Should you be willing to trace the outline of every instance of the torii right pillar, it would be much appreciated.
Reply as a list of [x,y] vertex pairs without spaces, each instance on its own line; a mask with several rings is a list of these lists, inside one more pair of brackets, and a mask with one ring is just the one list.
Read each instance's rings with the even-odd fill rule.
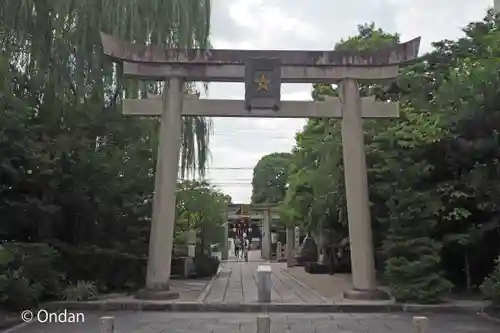
[[361,98],[357,80],[351,79],[344,79],[339,84],[342,109],[342,137],[344,169],[350,245],[353,290],[344,292],[344,297],[351,299],[387,299],[388,295],[377,288],[372,229],[370,216],[366,160],[365,153]]

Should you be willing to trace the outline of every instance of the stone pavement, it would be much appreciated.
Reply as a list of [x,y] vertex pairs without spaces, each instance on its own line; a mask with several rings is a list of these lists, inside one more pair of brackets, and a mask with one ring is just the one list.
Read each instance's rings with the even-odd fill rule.
[[332,302],[338,302],[343,300],[343,292],[348,291],[353,289],[351,274],[345,274],[337,273],[332,275],[328,274],[310,274],[305,271],[303,267],[296,266],[296,267],[285,268],[284,271],[307,286],[321,295],[325,298]]
[[[261,251],[250,251],[249,262],[239,261],[229,261],[221,263],[221,272],[212,282],[209,291],[201,301],[205,303],[257,303],[257,282],[256,271],[258,266],[265,263],[257,261]],[[271,299],[272,303],[319,304],[325,303],[325,301],[310,289],[303,286],[282,272],[282,269],[286,267],[286,263],[271,263],[265,262],[266,265],[270,265],[272,269],[272,287]]]
[[[250,250],[248,253],[248,258],[249,262],[258,262],[262,263],[267,261],[261,258],[261,250]],[[244,262],[244,259],[235,256],[233,251],[228,252],[228,260],[226,260],[230,262],[233,261],[239,261]]]
[[[256,322],[257,314],[239,313],[180,313],[158,312],[125,312],[97,313],[85,313],[85,323],[62,324],[58,323],[35,323],[19,328],[13,332],[20,333],[99,333],[99,317],[107,315],[115,317],[115,333],[241,333],[256,333]],[[310,314],[270,314],[271,320],[271,333],[368,333],[414,333],[411,323],[412,317],[408,314],[349,314],[345,313],[323,314]],[[429,333],[489,333],[500,332],[500,325],[483,319],[475,315],[441,315],[428,315],[430,326]]]

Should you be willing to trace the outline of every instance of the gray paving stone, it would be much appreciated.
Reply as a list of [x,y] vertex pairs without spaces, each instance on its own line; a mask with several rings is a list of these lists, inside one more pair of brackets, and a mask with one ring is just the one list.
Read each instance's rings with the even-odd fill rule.
[[342,320],[336,321],[336,325],[337,324],[339,329],[342,330],[352,330],[358,332],[363,332],[367,331],[367,327],[362,326],[359,321],[352,319],[354,320]]
[[[37,323],[20,328],[15,333],[99,333],[99,318],[104,315],[110,315],[115,317],[115,333],[227,333],[256,333],[256,319],[259,314],[251,313],[183,313],[161,312],[112,312],[110,313],[85,313],[85,323],[73,324],[45,324]],[[346,332],[385,333],[413,333],[411,322],[412,316],[408,314],[297,314],[277,314],[271,313],[271,333],[333,333]],[[430,333],[500,333],[500,324],[488,321],[476,315],[429,315],[430,327]]]
[[[223,263],[220,275],[212,281],[210,289],[205,298],[203,303],[253,303],[257,302],[257,294],[256,271],[259,265],[265,262],[253,261],[247,262],[241,261],[228,261]],[[324,301],[311,290],[299,284],[287,275],[283,274],[282,269],[286,267],[285,263],[264,263],[272,268],[272,286],[271,299],[272,303],[291,303],[298,304],[311,303],[315,304],[322,303]],[[259,256],[259,251],[251,251],[250,255],[255,261]]]

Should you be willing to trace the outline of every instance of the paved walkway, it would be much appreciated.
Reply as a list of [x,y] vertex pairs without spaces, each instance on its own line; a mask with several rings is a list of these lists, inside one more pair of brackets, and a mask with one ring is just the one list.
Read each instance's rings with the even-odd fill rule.
[[[262,263],[267,261],[261,258],[261,250],[252,250],[248,252],[248,261],[251,262],[258,262]],[[233,251],[228,252],[228,258],[227,262],[236,262],[234,261],[244,262],[244,258],[240,258],[235,256]]]
[[287,265],[283,263],[270,263],[259,260],[260,256],[260,251],[250,251],[249,256],[249,262],[240,261],[228,261],[221,264],[221,271],[219,275],[212,283],[208,292],[202,302],[209,303],[257,303],[257,281],[256,271],[258,266],[264,263],[271,266],[272,270],[272,276],[271,278],[273,287],[271,295],[271,299],[272,303],[318,304],[326,302],[310,289],[303,286],[282,271]]
[[[105,315],[115,316],[115,333],[159,333],[163,332],[174,333],[256,333],[256,320],[257,314],[237,313],[179,313],[157,312],[114,312],[106,314],[89,313],[84,316],[85,322],[69,324],[47,323],[36,323],[20,328],[14,332],[19,333],[99,333],[99,317]],[[411,322],[411,316],[407,314],[347,314],[343,313],[327,314],[270,314],[271,320],[271,333],[352,333],[356,332],[373,333],[413,333]],[[431,333],[491,333],[500,332],[500,325],[486,320],[474,315],[443,315],[429,316]]]
[[351,274],[345,274],[337,273],[332,275],[328,274],[310,274],[305,271],[303,267],[295,267],[285,268],[284,271],[298,280],[327,299],[332,302],[339,302],[343,301],[343,292],[346,291],[352,290],[353,287]]

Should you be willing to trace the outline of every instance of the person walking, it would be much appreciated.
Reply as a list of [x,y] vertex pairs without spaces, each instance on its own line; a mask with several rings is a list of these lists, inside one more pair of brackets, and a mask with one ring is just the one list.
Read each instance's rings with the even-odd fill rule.
[[241,239],[237,236],[236,235],[234,242],[235,250],[235,254],[236,258],[239,258],[240,256],[241,244],[242,246]]
[[248,254],[250,243],[248,238],[246,238],[244,239],[243,250],[243,255],[246,263],[247,261],[248,263]]

